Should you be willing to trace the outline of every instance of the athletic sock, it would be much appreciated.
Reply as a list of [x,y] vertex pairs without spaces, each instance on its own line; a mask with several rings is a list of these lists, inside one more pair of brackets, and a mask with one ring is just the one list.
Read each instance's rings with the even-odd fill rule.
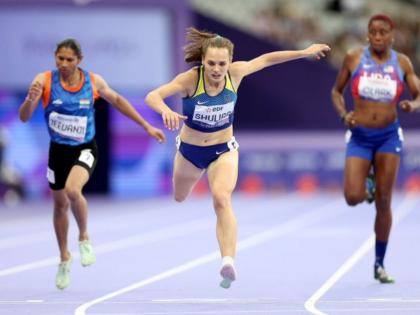
[[383,268],[384,263],[384,259],[387,247],[388,242],[386,241],[384,241],[376,240],[375,247],[375,267],[382,266]]

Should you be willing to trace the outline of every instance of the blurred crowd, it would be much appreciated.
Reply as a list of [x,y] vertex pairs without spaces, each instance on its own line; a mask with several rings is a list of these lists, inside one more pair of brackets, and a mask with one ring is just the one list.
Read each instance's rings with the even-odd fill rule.
[[411,0],[406,2],[351,0],[328,0],[318,7],[301,1],[290,1],[278,0],[272,2],[270,6],[263,8],[255,13],[253,31],[262,36],[279,44],[286,49],[297,49],[302,48],[313,42],[321,42],[328,43],[333,49],[329,58],[334,67],[339,67],[345,54],[349,49],[366,44],[367,26],[369,18],[372,14],[383,13],[390,15],[396,24],[394,49],[407,55],[411,60],[417,72],[420,73],[420,6]]

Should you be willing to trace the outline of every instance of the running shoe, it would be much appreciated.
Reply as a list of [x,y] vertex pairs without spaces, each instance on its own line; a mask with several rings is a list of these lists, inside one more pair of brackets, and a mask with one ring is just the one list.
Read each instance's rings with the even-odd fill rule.
[[366,200],[369,204],[375,201],[375,197],[376,185],[374,175],[373,173],[370,173],[366,179]]
[[383,283],[387,284],[390,283],[394,283],[395,281],[395,279],[388,275],[383,266],[375,266],[374,269],[374,278],[380,282]]
[[220,275],[221,275],[223,279],[220,283],[220,286],[223,288],[228,289],[231,285],[232,282],[236,280],[236,272],[234,266],[230,264],[225,264],[220,271]]
[[58,270],[56,276],[56,287],[61,290],[65,289],[69,285],[70,281],[70,267],[72,262],[72,258],[70,256],[70,259],[66,261],[63,261],[59,263]]
[[82,266],[86,267],[96,262],[96,257],[91,244],[89,240],[79,241],[79,247],[81,262]]

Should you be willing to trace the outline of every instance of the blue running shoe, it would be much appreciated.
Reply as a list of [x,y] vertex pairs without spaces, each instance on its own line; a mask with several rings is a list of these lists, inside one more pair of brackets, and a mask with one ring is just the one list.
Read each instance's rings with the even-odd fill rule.
[[376,185],[374,175],[373,173],[370,173],[366,179],[366,200],[369,204],[375,201],[375,197]]

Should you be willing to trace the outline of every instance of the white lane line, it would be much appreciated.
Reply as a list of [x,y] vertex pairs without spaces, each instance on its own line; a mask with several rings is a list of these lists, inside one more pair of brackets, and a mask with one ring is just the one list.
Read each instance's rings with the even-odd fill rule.
[[[147,312],[135,313],[131,312],[117,313],[111,313],[114,315],[219,315],[250,314],[290,314],[294,313],[301,314],[303,310],[299,309],[274,309],[272,310],[228,310],[206,311],[181,311]],[[92,313],[92,315],[103,315],[103,313]]]
[[[317,309],[315,305],[319,299],[327,293],[355,264],[374,247],[375,239],[375,235],[373,232],[369,237],[354,253],[324,284],[306,301],[304,305],[306,310],[313,314],[320,315],[327,315],[327,314]],[[401,205],[398,206],[398,211],[395,213],[393,226],[395,227],[399,222],[409,214],[414,207],[420,200],[409,194],[404,199]]]
[[0,304],[33,304],[42,303],[45,301],[43,300],[37,300],[33,299],[35,300],[0,300]]
[[[214,229],[214,218],[210,216],[203,219],[193,220],[177,225],[153,231],[148,233],[136,235],[123,239],[102,244],[94,247],[97,254],[102,254],[114,251],[142,245],[149,244],[189,234],[207,229]],[[17,265],[15,266],[0,270],[0,277],[4,276],[8,276],[22,272],[41,268],[51,266],[57,265],[59,261],[57,256],[54,256],[29,263]],[[77,259],[81,256],[77,251],[72,252],[72,256]]]
[[[243,250],[249,248],[262,244],[277,238],[285,234],[292,232],[330,217],[336,216],[344,212],[343,202],[341,198],[340,199],[321,206],[310,212],[300,215],[295,218],[260,233],[258,233],[246,238],[237,244],[237,251]],[[148,285],[171,277],[208,263],[220,259],[220,255],[219,251],[215,251],[165,271],[149,278],[145,279],[126,287],[80,305],[75,311],[74,315],[85,315],[87,309],[95,305],[108,300]]]

